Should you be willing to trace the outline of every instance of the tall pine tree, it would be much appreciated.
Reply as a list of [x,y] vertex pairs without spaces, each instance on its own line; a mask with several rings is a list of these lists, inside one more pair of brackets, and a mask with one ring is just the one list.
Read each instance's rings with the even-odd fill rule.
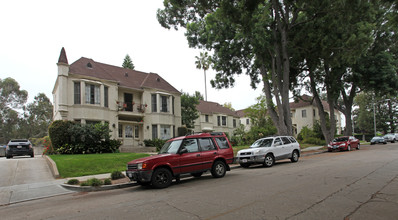
[[124,59],[123,64],[123,66],[122,64],[123,68],[132,69],[133,71],[135,67],[129,55],[127,54]]

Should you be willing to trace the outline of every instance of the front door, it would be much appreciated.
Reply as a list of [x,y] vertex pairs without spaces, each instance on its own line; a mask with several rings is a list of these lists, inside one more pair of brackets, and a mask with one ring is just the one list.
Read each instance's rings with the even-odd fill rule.
[[201,153],[199,150],[197,139],[184,139],[180,150],[185,148],[188,152],[186,153],[181,154],[180,159],[180,163],[179,167],[181,173],[189,173],[196,170],[200,170],[202,165],[202,162]]

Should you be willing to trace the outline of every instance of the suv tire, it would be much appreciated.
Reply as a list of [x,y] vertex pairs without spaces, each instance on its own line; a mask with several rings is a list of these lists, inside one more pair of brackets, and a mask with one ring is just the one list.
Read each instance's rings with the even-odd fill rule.
[[263,166],[266,167],[272,167],[274,165],[275,161],[275,159],[272,154],[267,154],[265,157]]
[[219,160],[215,161],[212,167],[211,172],[212,176],[216,178],[220,178],[224,176],[226,172],[226,167],[225,163]]
[[292,153],[291,162],[294,162],[292,163],[298,162],[299,158],[299,155],[297,150],[294,150]]
[[155,170],[152,176],[151,183],[154,188],[159,188],[157,189],[165,188],[171,185],[172,181],[172,175],[170,171],[168,169],[164,168],[159,168]]

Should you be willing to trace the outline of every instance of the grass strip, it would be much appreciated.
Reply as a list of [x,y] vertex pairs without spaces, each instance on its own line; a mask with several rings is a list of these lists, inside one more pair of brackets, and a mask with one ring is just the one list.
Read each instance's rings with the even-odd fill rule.
[[88,154],[66,155],[50,155],[51,158],[56,164],[61,177],[63,178],[72,177],[76,177],[90,175],[109,173],[116,171],[126,171],[127,162],[135,159],[144,157],[149,156],[148,154],[138,153],[106,153],[102,154]]

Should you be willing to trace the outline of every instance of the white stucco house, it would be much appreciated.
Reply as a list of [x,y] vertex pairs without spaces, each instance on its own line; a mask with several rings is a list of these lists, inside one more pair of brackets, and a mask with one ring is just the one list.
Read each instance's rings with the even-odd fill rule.
[[[307,95],[303,95],[296,101],[290,103],[291,116],[293,127],[293,132],[296,137],[300,133],[301,129],[305,126],[312,128],[316,121],[320,122],[319,112],[315,102],[312,97]],[[335,108],[334,113],[336,121],[336,126],[337,134],[341,134],[342,130],[341,123],[342,113]],[[326,101],[322,101],[323,107],[325,111],[330,115],[329,106]]]
[[181,93],[159,75],[155,73],[147,73],[124,68],[97,62],[92,59],[83,57],[70,64],[68,62],[65,50],[66,49],[62,48],[57,65],[58,67],[58,74],[53,91],[54,108],[53,115],[54,120],[68,120],[78,122],[83,124],[100,122],[104,123],[108,123],[112,131],[112,137],[121,140],[124,148],[143,146],[143,140],[156,138],[167,139],[177,136],[177,130],[181,125]]
[[243,125],[244,125],[244,131],[246,132],[250,131],[252,124],[252,123],[249,117],[247,116],[245,110],[247,109],[244,109],[240,110],[236,111],[236,112],[240,119],[240,124]]
[[227,133],[231,136],[233,136],[233,132],[238,128],[240,123],[239,116],[236,112],[229,109],[215,102],[206,101],[200,100],[199,104],[197,105],[197,109],[200,115],[198,119],[195,120],[194,125],[194,132],[210,132],[210,131]]

